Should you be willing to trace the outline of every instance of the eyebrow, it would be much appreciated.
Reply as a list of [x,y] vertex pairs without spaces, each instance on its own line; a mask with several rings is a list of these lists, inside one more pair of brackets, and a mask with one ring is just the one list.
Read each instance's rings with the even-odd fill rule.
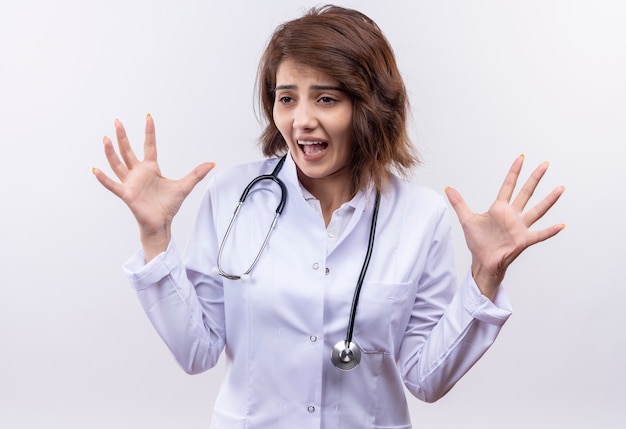
[[[309,89],[316,90],[328,90],[345,92],[345,90],[340,87],[329,85],[313,85]],[[279,90],[292,90],[297,89],[297,85],[280,85],[274,88],[274,92],[278,91]]]

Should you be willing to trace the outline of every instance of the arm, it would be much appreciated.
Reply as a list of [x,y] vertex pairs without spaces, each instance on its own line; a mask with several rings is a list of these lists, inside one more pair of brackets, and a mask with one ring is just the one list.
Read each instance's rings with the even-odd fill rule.
[[493,343],[512,311],[504,290],[498,289],[493,302],[482,295],[469,273],[464,277],[455,293],[454,252],[448,216],[444,214],[438,222],[428,249],[427,260],[420,278],[409,321],[403,337],[398,361],[406,387],[416,397],[427,402],[434,402],[446,394],[458,381],[480,358]]
[[145,265],[143,255],[140,251],[124,265],[124,269],[148,318],[183,370],[189,374],[197,374],[212,368],[217,362],[225,344],[225,330],[224,301],[222,285],[209,277],[185,268],[173,241],[164,252]]
[[130,209],[138,223],[142,248],[124,267],[132,285],[135,289],[146,314],[183,369],[190,374],[200,372],[214,365],[224,345],[223,298],[221,284],[197,278],[186,270],[171,238],[171,223],[185,198],[195,186],[213,167],[214,163],[202,163],[181,180],[169,180],[162,176],[157,162],[154,121],[148,114],[145,130],[144,160],[139,162],[131,148],[123,126],[118,120],[114,121],[121,160],[117,155],[109,137],[104,137],[104,149],[108,162],[121,183],[112,180],[99,169],[93,169],[93,173],[101,184],[124,202]]
[[541,164],[531,175],[514,201],[510,202],[523,162],[522,156],[516,159],[508,173],[495,202],[485,214],[473,214],[455,189],[447,188],[446,193],[461,223],[472,258],[471,271],[461,283],[460,287],[449,304],[439,297],[443,291],[450,289],[453,275],[450,271],[452,266],[452,248],[449,231],[445,222],[439,224],[429,252],[428,263],[425,269],[426,276],[421,280],[411,318],[404,337],[399,360],[406,386],[414,395],[426,401],[434,401],[440,398],[466,373],[491,345],[511,313],[510,305],[500,285],[508,267],[526,248],[555,235],[563,229],[565,225],[555,225],[537,232],[528,229],[553,206],[564,191],[564,187],[558,187],[526,213],[521,213],[548,167],[547,163]]

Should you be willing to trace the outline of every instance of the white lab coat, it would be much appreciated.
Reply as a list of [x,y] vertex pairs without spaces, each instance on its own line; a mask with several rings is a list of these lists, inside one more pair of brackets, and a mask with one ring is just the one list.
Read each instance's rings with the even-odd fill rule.
[[[224,349],[227,372],[215,405],[211,426],[216,429],[343,428],[411,428],[403,384],[419,399],[432,402],[443,396],[491,345],[511,311],[502,289],[493,303],[480,294],[470,275],[464,277],[457,292],[448,209],[443,197],[421,186],[395,178],[382,195],[374,248],[358,306],[353,340],[363,351],[362,361],[354,371],[341,372],[330,361],[331,347],[345,337],[353,294],[367,247],[375,191],[360,192],[351,202],[350,216],[335,243],[327,249],[327,230],[322,218],[305,200],[297,179],[295,166],[289,155],[280,175],[288,188],[287,205],[249,282],[226,280],[213,273],[219,246],[243,189],[253,177],[271,172],[277,160],[267,160],[236,167],[215,176],[203,200],[183,264],[173,242],[166,251],[145,265],[140,251],[124,266],[149,318],[185,372],[198,373],[213,367]],[[241,275],[255,259],[278,203],[278,185],[264,181],[251,192],[223,252],[224,271]]]

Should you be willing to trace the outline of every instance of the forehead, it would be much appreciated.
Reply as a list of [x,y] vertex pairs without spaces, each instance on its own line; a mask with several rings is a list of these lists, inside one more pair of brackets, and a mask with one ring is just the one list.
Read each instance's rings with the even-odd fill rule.
[[285,85],[293,85],[298,83],[305,84],[322,84],[336,86],[340,86],[340,83],[319,69],[287,59],[279,64],[276,74],[276,86]]

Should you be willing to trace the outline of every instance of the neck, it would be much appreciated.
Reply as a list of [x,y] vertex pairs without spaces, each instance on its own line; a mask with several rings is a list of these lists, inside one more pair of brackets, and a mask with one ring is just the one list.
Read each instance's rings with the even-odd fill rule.
[[352,199],[355,193],[353,184],[349,177],[338,177],[318,179],[311,179],[298,172],[299,179],[301,183],[320,203],[325,224],[328,225],[334,212],[344,203]]

